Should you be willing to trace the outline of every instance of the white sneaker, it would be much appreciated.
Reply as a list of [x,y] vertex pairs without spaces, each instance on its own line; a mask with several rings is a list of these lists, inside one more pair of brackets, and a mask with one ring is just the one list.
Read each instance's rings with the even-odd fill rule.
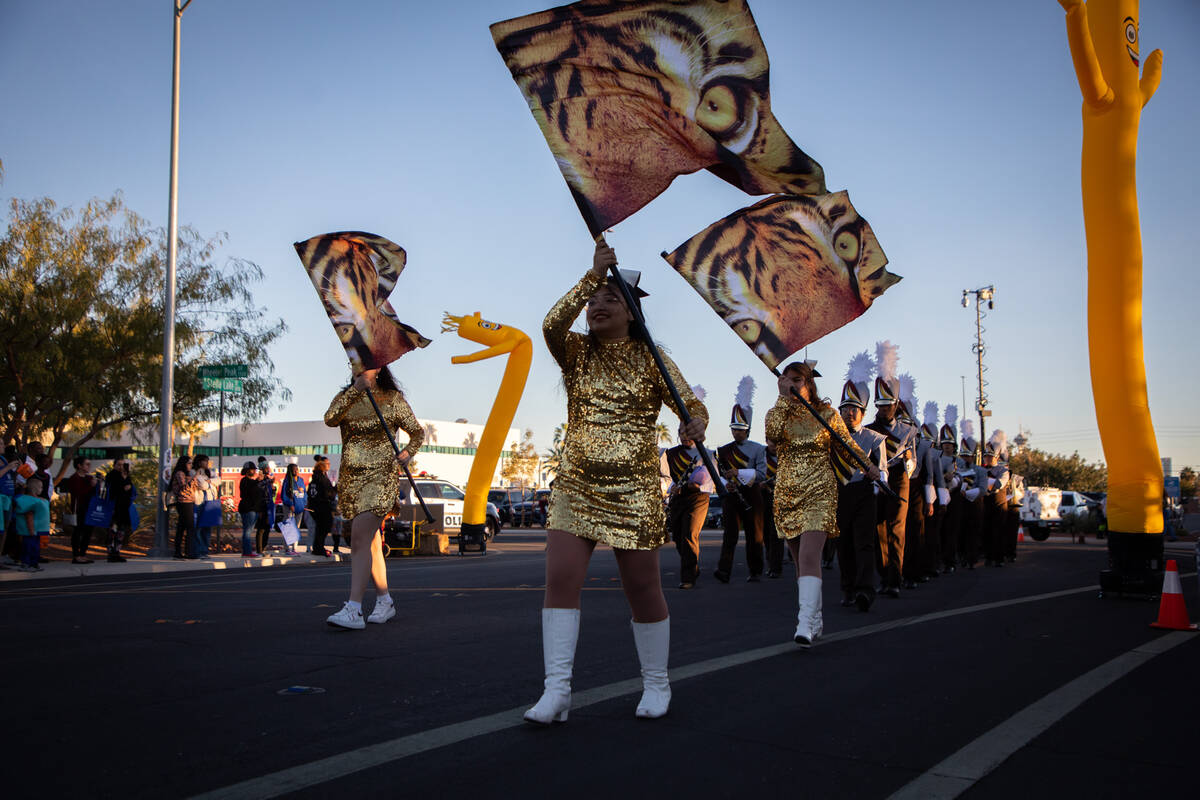
[[347,601],[341,610],[327,617],[327,624],[337,627],[360,630],[365,628],[365,623],[362,615],[361,610],[353,610]]
[[383,624],[396,615],[394,602],[380,602],[378,599],[372,612],[365,620],[369,623]]

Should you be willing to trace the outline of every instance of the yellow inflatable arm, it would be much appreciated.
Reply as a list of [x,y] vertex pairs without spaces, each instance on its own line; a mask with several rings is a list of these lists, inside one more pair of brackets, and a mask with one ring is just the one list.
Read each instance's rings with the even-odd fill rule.
[[1161,78],[1162,52],[1156,49],[1146,61],[1144,73],[1139,79],[1138,0],[1058,0],[1066,11],[1068,40],[1083,99],[1082,196],[1088,259],[1088,322],[1090,369],[1098,425],[1108,469],[1108,523],[1110,530],[1133,533],[1162,533],[1163,477],[1148,402],[1143,352],[1142,323],[1142,253],[1136,187],[1136,153],[1140,111],[1155,91]]
[[473,461],[466,487],[462,527],[464,533],[482,534],[486,525],[487,492],[504,445],[504,438],[511,424],[525,387],[532,358],[532,344],[530,338],[518,329],[482,319],[480,312],[467,316],[444,315],[442,332],[457,332],[460,337],[487,346],[484,350],[471,354],[452,357],[452,364],[472,363],[501,355],[509,354],[497,397],[490,412]]

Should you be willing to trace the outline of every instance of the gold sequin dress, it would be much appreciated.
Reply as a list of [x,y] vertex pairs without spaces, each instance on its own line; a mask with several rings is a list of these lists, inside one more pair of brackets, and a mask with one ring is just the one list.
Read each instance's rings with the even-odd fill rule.
[[[836,538],[840,533],[836,522],[837,500],[837,483],[830,458],[831,448],[836,447],[829,433],[799,401],[792,401],[781,397],[765,418],[766,438],[775,443],[778,459],[774,500],[774,514],[778,536],[789,540],[807,531],[825,531],[829,538]],[[817,410],[836,433],[865,461],[869,458],[853,441],[840,415],[824,402]]]
[[[391,512],[399,499],[400,479],[393,449],[365,392],[351,386],[344,389],[334,397],[324,417],[326,426],[341,428],[342,452],[337,484],[339,515],[349,521],[364,511],[382,517]],[[414,457],[424,440],[424,431],[401,392],[378,389],[372,391],[389,428],[402,430],[409,435],[409,443],[402,448]]]
[[[568,423],[561,462],[550,499],[547,528],[561,530],[620,549],[655,550],[667,541],[659,472],[659,456],[655,426],[663,404],[675,410],[670,394],[645,343],[631,338],[606,343],[570,329],[588,300],[606,281],[590,272],[550,310],[542,326],[547,346],[561,368],[568,401]],[[661,356],[691,415],[707,421],[709,415],[669,357]]]

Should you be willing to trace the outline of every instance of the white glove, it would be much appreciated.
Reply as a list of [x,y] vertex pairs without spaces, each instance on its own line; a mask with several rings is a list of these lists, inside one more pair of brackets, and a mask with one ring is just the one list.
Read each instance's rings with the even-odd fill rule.
[[949,505],[951,500],[950,491],[945,488],[937,488],[938,503],[944,507]]
[[924,487],[925,500],[928,505],[932,505],[935,501],[936,495],[934,486],[930,484],[926,484]]
[[966,489],[963,493],[964,496],[968,501],[973,502],[977,499],[979,495],[981,490],[978,488],[973,488],[969,489]]
[[911,478],[915,471],[916,463],[914,459],[910,458],[904,461],[906,475]]

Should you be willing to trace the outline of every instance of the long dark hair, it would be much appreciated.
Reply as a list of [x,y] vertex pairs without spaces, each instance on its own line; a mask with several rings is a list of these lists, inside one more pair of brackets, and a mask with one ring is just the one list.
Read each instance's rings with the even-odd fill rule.
[[[396,392],[403,394],[403,389],[396,380],[389,367],[386,365],[380,368],[376,376],[376,388]],[[342,388],[347,388],[352,385],[352,381],[344,387]]]
[[[641,300],[631,289],[636,310],[630,309],[631,317],[629,324],[629,337],[648,346],[645,334],[645,329],[636,322],[638,316],[644,317]],[[598,289],[593,295],[605,290],[612,291],[627,309],[629,308],[622,293],[610,276],[607,282]],[[599,346],[600,340],[589,328],[587,335],[590,347],[594,349]]]
[[191,462],[191,457],[184,455],[179,458],[172,471],[172,475],[182,471],[186,473],[188,463]]
[[210,478],[212,477],[211,471],[208,467],[210,460],[208,456],[203,454],[196,456],[193,460],[193,466],[198,473],[202,469],[206,476]]
[[830,400],[819,395],[811,367],[803,361],[789,363],[783,370],[781,374],[794,373],[801,378],[804,386],[807,390],[809,402],[814,405],[832,407]]

